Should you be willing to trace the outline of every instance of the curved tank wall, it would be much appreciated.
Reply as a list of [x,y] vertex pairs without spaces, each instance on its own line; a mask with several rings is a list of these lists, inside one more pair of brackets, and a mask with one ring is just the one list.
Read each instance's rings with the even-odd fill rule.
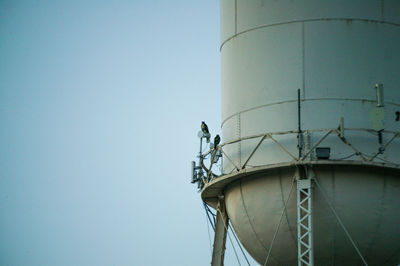
[[[224,146],[224,174],[229,174],[206,185],[201,196],[208,202],[215,202],[216,193],[224,192],[228,215],[239,238],[247,250],[259,263],[263,264],[283,207],[284,199],[289,193],[295,169],[292,157],[283,148],[297,156],[297,134],[293,134],[298,128],[297,105],[297,90],[301,89],[301,109],[306,151],[318,142],[327,130],[337,128],[342,116],[344,121],[346,144],[335,133],[328,136],[319,146],[331,148],[331,162],[342,161],[341,166],[315,166],[315,174],[369,265],[391,265],[399,263],[400,233],[397,223],[400,217],[400,170],[389,170],[378,163],[400,164],[400,138],[395,138],[395,132],[400,132],[400,121],[396,121],[396,112],[400,111],[400,0],[343,0],[339,1],[295,0],[264,0],[256,1],[234,0],[221,0],[222,29],[221,33],[222,75],[222,134],[225,142],[260,134],[288,131],[292,134],[273,135],[281,147],[271,140],[263,142],[247,163],[245,169],[235,172],[235,167],[242,168],[261,138],[248,139]],[[361,261],[322,198],[321,193],[314,187],[314,244],[316,265],[361,265]],[[272,250],[269,265],[297,265],[296,195],[294,191],[288,203],[283,221]],[[378,110],[384,110],[382,144],[391,143],[374,160],[368,160],[380,147],[373,114],[377,109],[377,100],[375,87],[377,83],[383,84],[384,106]],[[317,160],[312,149],[308,159],[311,165]],[[272,166],[267,169],[251,172],[265,165]],[[277,167],[284,164],[288,167]]]
[[[315,166],[314,170],[318,181],[329,201],[334,204],[337,213],[369,265],[397,265],[400,261],[400,228],[398,224],[400,216],[400,183],[399,172],[377,168],[368,168],[357,166]],[[297,253],[296,194],[295,185],[290,193],[296,168],[280,168],[268,173],[262,172],[249,175],[230,184],[225,190],[225,199],[228,213],[232,224],[239,238],[245,247],[257,262],[264,265],[275,231],[279,223],[283,208],[286,201],[288,202],[279,230],[271,250],[271,255],[267,265],[297,265]],[[314,241],[315,265],[364,265],[330,209],[320,190],[314,187],[313,205],[314,209]]]
[[[302,129],[310,130],[337,127],[342,116],[346,128],[373,129],[370,113],[377,106],[375,84],[382,83],[384,87],[384,131],[400,131],[400,122],[395,121],[395,113],[400,110],[400,77],[399,73],[400,51],[400,2],[395,0],[389,1],[363,1],[359,0],[333,1],[319,1],[315,0],[299,1],[263,1],[221,0],[222,24],[222,132],[225,141],[263,133],[297,130],[297,89],[301,89]],[[265,142],[249,162],[250,166],[278,163],[293,159],[272,142]],[[371,155],[379,149],[378,136],[364,131],[348,131],[345,138],[366,155]],[[242,165],[258,141],[254,139],[224,147],[225,151],[237,165]],[[355,152],[336,138],[329,136],[323,145],[331,147],[331,158],[337,159],[349,156]],[[400,147],[400,142],[397,138],[379,159],[400,164],[400,157],[395,155]],[[278,141],[292,153],[297,154],[297,140],[295,135],[283,135],[278,137]],[[309,146],[314,145],[324,133],[311,133],[306,136]],[[233,164],[225,159],[224,170],[226,174],[232,171]],[[393,135],[383,133],[383,143],[388,142]]]

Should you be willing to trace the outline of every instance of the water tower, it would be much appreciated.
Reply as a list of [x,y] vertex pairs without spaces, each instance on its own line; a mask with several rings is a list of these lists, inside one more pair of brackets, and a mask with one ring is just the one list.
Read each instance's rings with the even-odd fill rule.
[[[202,199],[209,205],[218,210],[212,265],[223,265],[227,223],[229,219],[242,244],[260,265],[396,265],[400,263],[400,24],[400,0],[348,0],[344,1],[292,0],[221,0],[222,105],[222,144],[199,157],[202,168],[195,167],[204,185],[201,191]],[[206,156],[215,156],[215,151],[221,152],[223,159],[223,173],[215,173],[214,160],[205,160]]]

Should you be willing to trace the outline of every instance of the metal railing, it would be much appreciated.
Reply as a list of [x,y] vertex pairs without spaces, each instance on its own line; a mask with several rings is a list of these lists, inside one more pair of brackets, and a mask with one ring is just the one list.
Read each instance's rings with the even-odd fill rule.
[[[391,136],[389,140],[385,143],[381,143],[381,146],[377,152],[371,155],[367,155],[345,138],[345,131],[367,132],[373,134],[379,134],[375,130],[363,128],[340,128],[330,128],[307,130],[302,130],[300,134],[324,133],[312,147],[306,150],[302,156],[295,155],[282,145],[276,138],[276,136],[285,135],[299,135],[299,132],[295,130],[291,131],[283,131],[260,134],[248,136],[232,140],[224,143],[215,148],[209,150],[201,156],[200,161],[201,167],[206,171],[205,181],[206,183],[220,176],[214,173],[212,169],[215,163],[215,158],[220,150],[223,156],[233,167],[231,173],[236,170],[238,172],[247,168],[249,162],[257,152],[262,143],[269,140],[276,144],[279,148],[291,158],[293,163],[303,163],[311,160],[311,154],[328,136],[335,135],[355,153],[353,155],[358,157],[361,162],[365,163],[378,162],[375,160],[380,159],[387,163],[400,168],[400,164],[388,161],[378,157],[381,154],[392,144],[395,139],[400,137],[400,132],[390,131],[384,130],[385,135],[390,134]],[[260,139],[251,151],[249,155],[243,164],[237,164],[227,153],[224,149],[230,145],[257,138]],[[209,154],[211,157],[211,162],[208,167],[204,164],[204,160]],[[259,167],[269,165],[272,163],[265,163]],[[221,175],[225,175],[222,172]]]

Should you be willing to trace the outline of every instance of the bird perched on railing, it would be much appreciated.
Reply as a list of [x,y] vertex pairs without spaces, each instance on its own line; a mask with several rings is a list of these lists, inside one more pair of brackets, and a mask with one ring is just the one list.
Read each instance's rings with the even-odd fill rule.
[[201,127],[202,133],[203,131],[203,136],[206,138],[207,142],[208,144],[210,140],[210,136],[211,136],[209,132],[208,127],[205,123],[206,122],[202,121]]
[[220,136],[217,134],[214,139],[214,149],[216,149],[221,140]]
[[202,132],[205,134],[209,134],[208,126],[206,125],[204,121],[202,121],[201,128]]

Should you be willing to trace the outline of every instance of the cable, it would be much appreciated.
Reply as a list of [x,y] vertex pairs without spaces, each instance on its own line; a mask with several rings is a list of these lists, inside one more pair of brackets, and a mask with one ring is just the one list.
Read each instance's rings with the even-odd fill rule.
[[214,220],[214,224],[212,221],[209,215],[209,210],[207,205],[204,201],[203,204],[203,205],[205,209],[207,217],[215,233],[215,218]]
[[352,154],[341,158],[333,159],[331,160],[343,160],[348,159],[358,154],[356,153],[354,153]]
[[212,254],[211,239],[210,235],[209,224],[207,218],[206,216],[206,219],[207,227],[209,242],[210,254],[212,258]]
[[375,158],[378,159],[384,162],[392,164],[397,164],[395,163],[394,163],[385,159],[378,157]]
[[[378,159],[384,162],[396,165],[398,165],[398,163],[392,162],[388,160],[381,158],[377,156],[376,155],[375,159]],[[363,153],[360,152],[361,154],[367,157],[370,157],[374,155],[370,155]]]
[[[205,208],[208,220],[210,223],[215,233],[215,214],[209,209],[208,205],[204,202],[203,201],[204,208]],[[241,264],[235,248],[233,244],[233,242],[231,238],[228,230],[224,224],[225,229],[227,230],[227,234],[228,236],[233,249],[238,262],[240,266],[241,266]],[[210,234],[209,233],[209,239],[210,249],[211,251],[211,241]],[[213,216],[214,224],[212,221],[209,214],[210,214]],[[208,234],[209,232],[209,228],[207,225],[208,230]],[[211,257],[212,255],[212,250],[211,252]],[[208,226],[208,221],[207,224]],[[246,259],[247,261],[247,258]]]
[[238,262],[239,266],[241,266],[241,264],[235,248],[233,244],[233,242],[230,236],[229,231],[227,231],[227,234],[228,236],[233,249]]
[[[215,233],[215,226],[216,220],[215,222],[216,215],[210,209],[208,205],[204,202],[203,201],[204,208],[205,208],[208,219]],[[241,248],[240,242],[237,237],[233,229],[230,224],[231,223],[228,223],[228,227],[230,228],[237,243],[248,265],[251,266],[247,257],[242,247]],[[241,265],[236,251],[232,240],[230,236],[228,228],[227,229],[225,225],[224,226],[227,231],[228,236],[229,238],[236,257],[238,261],[239,265]],[[214,222],[214,224],[212,221],[210,217],[210,213],[213,218]],[[209,241],[211,241],[210,239],[210,235],[209,237]],[[210,246],[211,248],[211,243]]]
[[[235,233],[230,224],[231,223],[228,223],[228,227],[230,228],[237,243],[248,265],[250,266],[250,264],[246,255],[243,250],[237,237]],[[215,228],[215,216],[217,216],[213,213],[212,212],[207,204],[204,204],[205,207],[208,212],[213,216],[214,220],[214,226],[212,223],[213,228]],[[236,253],[236,251],[234,247],[230,236],[228,231],[227,230],[228,234],[228,238],[229,237],[233,248],[236,256],[238,257]],[[239,264],[240,266],[240,261]],[[211,221],[210,222],[211,224]],[[215,229],[214,230],[215,232]]]
[[207,208],[208,207],[204,201],[203,202],[203,206],[206,212],[206,219],[207,227],[209,242],[210,254],[212,258],[212,252],[211,239],[209,227],[209,221],[215,232],[214,226],[210,218],[208,213]]
[[242,248],[240,243],[233,229],[232,228],[230,222],[228,225],[231,230],[236,241],[245,259],[246,260],[248,265],[250,266],[250,264],[246,255]]
[[284,207],[282,211],[278,225],[276,229],[272,240],[270,246],[264,266],[266,266],[269,260],[269,258],[271,254],[272,248],[278,232],[281,224],[282,220],[284,214],[288,203],[294,186],[294,183],[296,179],[296,175],[295,175],[292,180],[292,183],[288,197],[284,203]]
[[216,214],[213,213],[210,209],[208,205],[206,205],[208,212],[212,215],[214,224],[214,228],[215,227],[216,221]]
[[352,238],[342,222],[340,218],[333,207],[331,203],[322,189],[317,179],[315,177],[314,179],[315,183],[321,192],[322,195],[328,204],[328,205],[336,218],[342,228],[353,246],[356,251],[360,257],[364,264],[364,265],[368,265]]
[[[241,266],[241,264],[235,248],[233,244],[233,242],[230,236],[229,231],[224,222],[223,221],[223,225],[226,231],[231,244],[233,249],[238,262],[239,266]],[[218,209],[217,212],[217,216],[219,212],[219,215],[221,215],[222,222],[224,219],[222,214]]]
[[204,205],[204,206],[206,210],[209,214],[212,214],[210,215],[214,218],[213,219],[214,222],[212,223],[214,226],[215,228],[215,222],[216,224],[215,217],[216,215],[211,211],[208,205],[204,202],[203,201]]

